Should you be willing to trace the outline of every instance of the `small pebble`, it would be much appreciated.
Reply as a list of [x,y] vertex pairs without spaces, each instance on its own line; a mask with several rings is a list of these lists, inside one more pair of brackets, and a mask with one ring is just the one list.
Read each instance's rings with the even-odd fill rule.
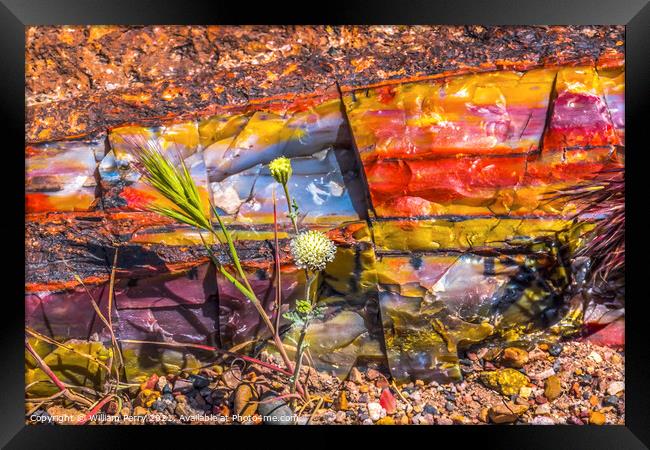
[[587,357],[597,363],[602,363],[603,360],[601,356],[596,351],[592,351]]
[[159,399],[152,404],[152,409],[156,410],[157,411],[163,411],[166,409],[166,405],[165,402],[164,402]]
[[177,379],[175,383],[174,384],[174,390],[178,392],[185,393],[186,393],[192,390],[193,386],[192,382],[185,380],[181,379]]
[[194,387],[195,388],[200,390],[201,389],[206,387],[210,384],[210,380],[207,378],[201,375],[192,375],[188,378],[192,383]]
[[160,376],[157,381],[156,386],[159,391],[164,392],[165,387],[168,386],[168,382],[165,376]]
[[530,378],[534,380],[544,380],[554,375],[555,375],[555,371],[551,368],[550,368],[535,374],[530,374],[529,377]]
[[369,417],[373,422],[375,422],[386,415],[386,411],[384,409],[379,403],[375,402],[371,402],[367,405]]
[[520,388],[519,395],[520,396],[526,399],[530,397],[532,393],[532,388],[531,388],[527,386],[523,386]]
[[587,384],[591,384],[592,380],[593,382],[593,377],[590,375],[586,374],[579,377],[582,383]]
[[445,409],[450,412],[454,411],[455,410],[455,406],[452,402],[448,401],[447,401],[445,405]]
[[436,407],[432,405],[429,404],[425,405],[425,406],[423,411],[428,414],[434,415],[434,416],[439,414],[439,413]]
[[353,367],[350,372],[349,376],[349,380],[357,384],[359,384],[363,382],[363,378],[361,372],[355,367]]
[[569,424],[578,425],[583,425],[584,423],[580,418],[573,416],[567,420],[568,425]]
[[617,396],[613,395],[609,395],[604,398],[602,404],[603,402],[603,406],[609,406],[617,408],[619,405],[619,400]]
[[625,383],[621,381],[616,381],[611,383],[610,383],[607,389],[607,393],[610,395],[615,395],[625,390]]
[[556,357],[560,355],[561,354],[563,350],[563,346],[560,344],[552,344],[548,350],[548,353],[552,356]]
[[553,419],[547,416],[535,416],[531,422],[531,424],[536,425],[554,425],[555,423]]
[[604,425],[606,421],[606,418],[604,414],[598,411],[591,411],[589,414],[589,424],[596,425]]

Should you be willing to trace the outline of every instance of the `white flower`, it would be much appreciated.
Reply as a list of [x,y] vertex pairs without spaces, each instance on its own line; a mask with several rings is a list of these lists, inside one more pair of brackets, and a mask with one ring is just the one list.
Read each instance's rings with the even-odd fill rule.
[[329,262],[333,261],[336,251],[336,246],[324,233],[311,230],[301,233],[293,238],[290,245],[292,254],[295,260],[296,265],[300,268],[306,268],[313,271],[320,271],[324,269]]

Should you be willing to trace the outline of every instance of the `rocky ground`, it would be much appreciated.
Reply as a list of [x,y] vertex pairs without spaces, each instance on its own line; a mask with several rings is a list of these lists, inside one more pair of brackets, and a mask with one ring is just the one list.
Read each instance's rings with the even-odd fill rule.
[[[544,425],[559,424],[624,424],[625,417],[624,352],[584,342],[571,342],[563,344],[539,345],[528,351],[513,347],[504,349],[480,348],[463,355],[461,362],[465,380],[454,384],[425,383],[418,380],[398,387],[380,367],[354,368],[345,381],[311,370],[307,387],[312,400],[307,405],[296,399],[296,416],[287,403],[292,401],[282,377],[272,370],[255,364],[242,369],[237,365],[226,367],[217,365],[198,373],[166,378],[154,375],[146,382],[129,390],[121,405],[115,400],[110,402],[88,422],[96,424],[117,423],[139,423],[249,424],[272,423],[325,424],[428,424],[433,425],[507,423]],[[40,407],[33,415],[43,422],[67,423],[66,418],[85,413],[54,403]],[[276,362],[272,356],[263,354],[262,360],[272,363]],[[35,408],[28,403],[27,410]]]

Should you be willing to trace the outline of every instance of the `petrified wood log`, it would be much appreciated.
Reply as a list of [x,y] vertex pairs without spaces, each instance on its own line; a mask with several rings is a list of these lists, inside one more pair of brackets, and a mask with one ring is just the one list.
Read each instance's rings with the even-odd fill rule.
[[[197,231],[145,211],[148,203],[165,201],[141,181],[133,156],[134,144],[157,145],[168,157],[184,160],[204,199],[210,198],[237,240],[237,248],[254,289],[272,317],[285,311],[303,294],[304,274],[294,266],[287,248],[292,229],[286,213],[286,200],[266,165],[277,156],[291,157],[294,172],[288,187],[300,206],[300,226],[325,231],[338,245],[337,257],[319,280],[318,299],[327,312],[307,330],[313,362],[320,368],[344,377],[358,358],[385,357],[395,379],[460,379],[457,350],[488,338],[531,339],[544,335],[548,340],[575,329],[576,308],[565,293],[571,284],[562,253],[581,246],[597,217],[575,217],[581,202],[554,196],[558,191],[588,182],[600,173],[624,167],[624,66],[623,27],[107,27],[34,27],[27,30],[26,312],[28,325],[58,339],[107,339],[107,330],[97,321],[89,296],[107,309],[107,282],[113,268],[117,276],[113,317],[119,339],[156,340],[229,346],[267,335],[254,309],[228,281],[215,273]],[[138,379],[147,370],[173,371],[198,360],[182,361],[179,351],[129,344],[128,377]],[[274,305],[273,190],[278,210],[283,310]],[[221,244],[208,238],[222,265],[232,263]],[[288,329],[284,338],[289,345],[297,330]]]
[[165,26],[126,27],[120,26],[64,26],[58,27],[29,27],[26,32],[27,117],[26,138],[30,143],[88,134],[97,130],[129,122],[139,123],[183,116],[192,117],[217,105],[245,105],[252,101],[278,96],[292,97],[324,90],[334,82],[345,88],[356,88],[392,80],[510,68],[523,71],[535,67],[577,64],[618,64],[623,59],[624,27],[574,27],[390,26],[294,26],[290,27],[268,26],[242,27],[217,26],[199,27]]

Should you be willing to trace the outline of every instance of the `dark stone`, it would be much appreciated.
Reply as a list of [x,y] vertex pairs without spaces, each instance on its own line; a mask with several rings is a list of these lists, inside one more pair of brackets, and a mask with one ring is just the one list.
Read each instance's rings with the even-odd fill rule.
[[613,395],[609,395],[604,398],[602,402],[603,406],[608,407],[606,406],[611,406],[617,408],[618,408],[619,404],[619,399],[617,396]]
[[455,406],[452,402],[448,401],[445,405],[445,409],[450,412],[454,411],[455,410]]
[[258,406],[258,411],[263,417],[264,424],[271,425],[289,425],[294,423],[295,419],[293,411],[284,400],[278,399],[273,400],[277,395],[275,392],[269,391],[260,396],[260,402]]
[[434,416],[439,414],[439,413],[436,407],[432,405],[428,404],[423,408],[424,413],[434,415]]
[[164,411],[167,407],[166,403],[165,402],[158,399],[152,405],[152,409],[156,410],[157,411]]
[[552,356],[556,357],[560,355],[561,354],[563,350],[563,346],[560,344],[554,344],[552,345],[551,345],[548,351],[548,353]]
[[582,383],[585,384],[591,384],[593,380],[593,378],[591,375],[585,374],[586,375],[582,375],[579,377]]
[[201,375],[192,375],[188,378],[192,383],[194,387],[195,388],[200,390],[201,389],[206,387],[210,384],[210,380],[207,378]]
[[174,391],[180,392],[183,393],[187,393],[193,390],[193,384],[191,381],[180,379],[179,379],[175,381],[174,386]]

